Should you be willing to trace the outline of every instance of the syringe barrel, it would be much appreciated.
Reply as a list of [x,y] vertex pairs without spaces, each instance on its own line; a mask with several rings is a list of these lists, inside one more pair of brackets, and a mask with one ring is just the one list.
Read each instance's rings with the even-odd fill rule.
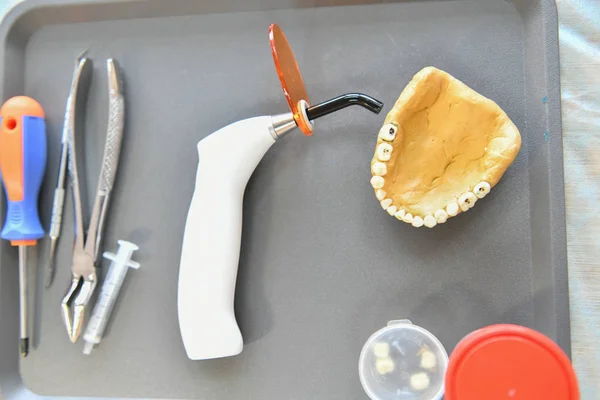
[[94,310],[86,331],[87,336],[88,331],[99,340],[103,335],[111,313],[127,273],[128,267],[120,268],[115,265],[111,265],[97,302],[94,308]]
[[109,320],[113,308],[129,268],[139,268],[139,264],[130,260],[134,251],[138,249],[135,244],[120,240],[118,242],[120,246],[116,255],[108,252],[104,253],[104,257],[112,261],[102,287],[101,291],[84,335],[84,340],[89,343],[99,344],[101,340]]

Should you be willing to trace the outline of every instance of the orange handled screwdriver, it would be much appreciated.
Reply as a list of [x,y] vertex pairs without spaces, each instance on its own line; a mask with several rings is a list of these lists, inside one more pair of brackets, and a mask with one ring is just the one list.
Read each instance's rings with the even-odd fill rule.
[[20,351],[22,356],[27,356],[29,349],[27,304],[28,294],[27,248],[36,244],[37,240],[43,237],[45,233],[38,214],[38,197],[46,165],[46,133],[43,107],[31,97],[17,96],[6,101],[0,109],[0,171],[8,202],[6,219],[0,235],[2,239],[9,240],[12,246],[19,246],[20,327]]

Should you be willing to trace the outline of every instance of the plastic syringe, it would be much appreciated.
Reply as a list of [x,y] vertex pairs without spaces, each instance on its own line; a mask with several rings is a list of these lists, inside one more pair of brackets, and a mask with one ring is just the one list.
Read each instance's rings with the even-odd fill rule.
[[136,245],[128,241],[118,240],[119,248],[117,254],[106,252],[103,253],[103,257],[112,261],[104,282],[102,286],[101,292],[94,308],[93,313],[88,324],[83,338],[85,342],[83,353],[87,355],[91,354],[94,346],[100,343],[111,314],[113,308],[129,268],[139,269],[140,264],[131,260],[132,253],[140,248]]

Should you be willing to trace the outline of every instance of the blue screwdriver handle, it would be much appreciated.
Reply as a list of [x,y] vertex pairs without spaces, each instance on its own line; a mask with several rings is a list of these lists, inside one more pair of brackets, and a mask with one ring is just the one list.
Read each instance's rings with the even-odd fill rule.
[[0,110],[0,170],[7,201],[7,213],[3,229],[0,234],[0,238],[8,240],[15,246],[26,246],[35,245],[37,240],[43,237],[45,233],[38,214],[38,198],[45,171],[47,155],[46,128],[43,109],[39,103],[30,97],[22,96],[17,96],[6,101]]

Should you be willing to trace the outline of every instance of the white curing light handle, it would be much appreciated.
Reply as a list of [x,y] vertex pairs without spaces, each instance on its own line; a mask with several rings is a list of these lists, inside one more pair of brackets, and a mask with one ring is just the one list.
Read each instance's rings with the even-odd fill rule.
[[271,132],[271,117],[265,116],[239,121],[220,129],[199,142],[197,146],[199,158],[195,187],[186,222],[180,264],[178,295],[178,314],[181,333],[187,356],[193,360],[211,359],[236,355],[242,351],[243,339],[234,314],[234,298],[241,240],[243,198],[246,185],[257,165],[275,141]]

